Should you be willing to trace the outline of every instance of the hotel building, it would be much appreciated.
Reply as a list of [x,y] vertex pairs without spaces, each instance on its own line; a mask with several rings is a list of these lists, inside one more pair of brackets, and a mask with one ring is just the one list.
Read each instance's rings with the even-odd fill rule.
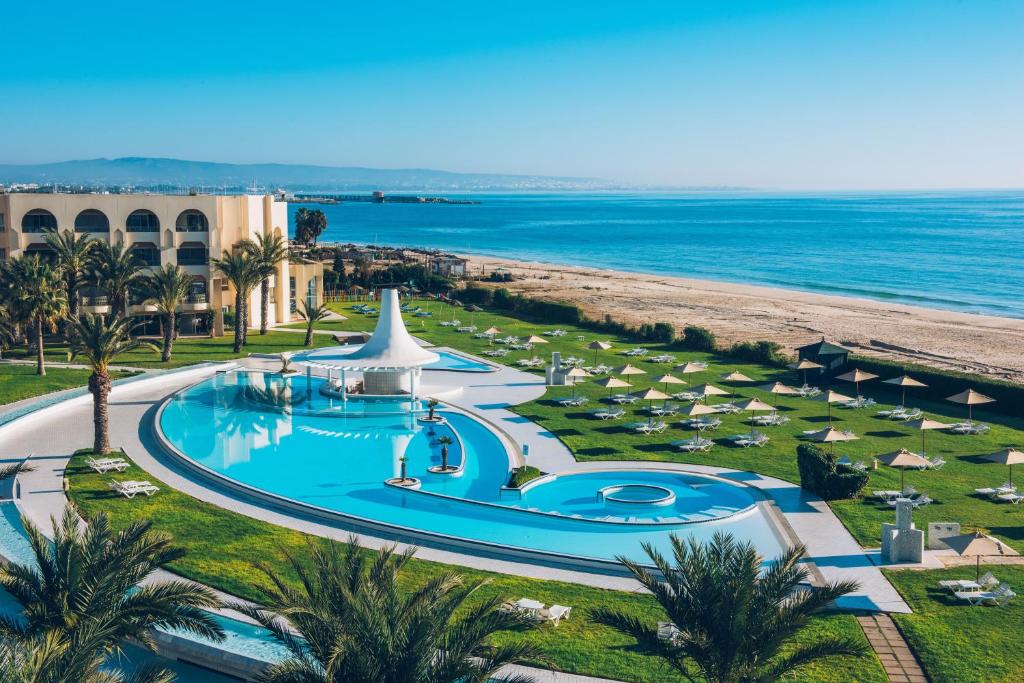
[[[124,245],[150,270],[175,263],[193,276],[193,289],[181,308],[183,333],[205,332],[209,314],[213,310],[213,333],[219,337],[224,331],[223,314],[234,309],[235,292],[210,262],[241,240],[271,233],[287,237],[287,203],[275,201],[271,195],[215,195],[0,193],[0,260],[35,253],[45,258],[54,255],[45,239],[45,233],[54,230],[88,234],[99,240]],[[297,320],[296,303],[303,299],[312,304],[322,303],[322,265],[318,263],[290,263],[284,260],[270,281],[271,291],[268,324]],[[97,313],[110,312],[105,293],[86,286],[82,290],[82,311]],[[250,297],[250,326],[260,325],[260,294],[258,286]],[[151,314],[156,310],[135,297],[129,312],[138,315]]]

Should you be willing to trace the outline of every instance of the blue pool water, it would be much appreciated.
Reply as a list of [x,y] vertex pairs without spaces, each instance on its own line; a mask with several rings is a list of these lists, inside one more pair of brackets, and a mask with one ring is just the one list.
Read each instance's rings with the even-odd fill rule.
[[[491,366],[471,359],[462,355],[442,350],[435,350],[439,358],[437,362],[424,366],[424,370],[435,370],[479,373],[492,372],[496,369]],[[292,360],[298,362],[307,361],[329,364],[342,364],[346,357],[362,345],[350,345],[348,346],[328,347],[300,353],[294,355]]]
[[[416,414],[397,409],[369,414],[339,413],[335,402],[318,394],[319,378],[306,390],[306,378],[250,373],[227,373],[187,389],[166,405],[159,425],[166,439],[182,453],[215,473],[263,491],[358,518],[482,544],[521,548],[543,553],[612,560],[619,554],[643,560],[642,542],[667,550],[669,532],[706,539],[722,528],[752,541],[766,557],[777,556],[780,547],[767,521],[757,508],[729,518],[688,525],[681,522],[707,520],[751,507],[755,502],[749,490],[707,478],[670,473],[626,472],[579,474],[548,481],[529,490],[522,500],[500,493],[510,467],[505,446],[491,430],[467,415],[442,411],[449,424],[432,428],[416,420]],[[677,503],[670,509],[628,511],[606,510],[597,505],[596,491],[607,484],[645,483],[655,481],[677,493]],[[246,386],[289,385],[292,396],[303,395],[303,402],[294,410],[274,410],[246,398]],[[429,473],[428,468],[441,462],[438,439],[442,434],[456,437],[449,454],[450,464],[463,466],[462,477]],[[408,475],[423,481],[420,493],[384,485],[384,480],[399,475],[404,457]],[[594,522],[611,516],[616,523]]]

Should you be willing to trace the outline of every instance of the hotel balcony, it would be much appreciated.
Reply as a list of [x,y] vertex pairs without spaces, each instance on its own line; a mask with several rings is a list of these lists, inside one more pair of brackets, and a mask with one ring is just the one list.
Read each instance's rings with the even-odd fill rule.
[[133,304],[128,307],[131,314],[153,314],[158,312],[158,308],[155,304],[143,303],[138,304]]
[[206,295],[193,295],[183,302],[181,308],[183,312],[198,312],[210,310]]
[[104,296],[97,296],[93,297],[83,297],[81,303],[81,311],[85,313],[95,314],[109,314],[111,310],[108,297]]

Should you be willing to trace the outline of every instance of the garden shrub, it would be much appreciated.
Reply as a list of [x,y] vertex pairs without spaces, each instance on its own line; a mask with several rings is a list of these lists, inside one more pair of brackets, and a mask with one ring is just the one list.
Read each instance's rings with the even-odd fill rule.
[[754,342],[738,342],[733,344],[726,353],[739,360],[756,363],[782,367],[791,360],[783,353],[781,345],[775,342],[761,340]]
[[682,347],[688,349],[696,351],[713,352],[717,349],[717,341],[714,334],[706,328],[694,325],[687,325],[683,331],[683,336],[680,343]]
[[797,447],[797,460],[801,487],[816,494],[825,500],[846,499],[856,497],[868,481],[868,473],[857,470],[849,466],[838,464],[834,455],[810,444],[802,444]]
[[543,474],[538,468],[527,465],[512,469],[510,476],[508,486],[514,488],[520,488],[525,484],[543,475]]

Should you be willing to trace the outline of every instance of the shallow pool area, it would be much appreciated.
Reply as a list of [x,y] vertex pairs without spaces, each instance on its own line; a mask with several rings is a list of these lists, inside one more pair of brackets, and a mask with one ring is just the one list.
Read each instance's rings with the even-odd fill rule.
[[[216,376],[178,393],[162,407],[158,428],[167,446],[205,476],[242,486],[244,492],[276,503],[282,500],[334,514],[341,524],[373,531],[392,530],[395,538],[483,552],[510,551],[518,556],[556,562],[590,561],[611,565],[619,555],[643,561],[643,542],[667,551],[670,533],[706,540],[721,529],[753,542],[764,557],[777,556],[781,546],[772,525],[757,504],[762,498],[751,488],[714,477],[637,468],[557,475],[537,480],[520,491],[503,488],[516,458],[493,428],[469,414],[440,409],[441,423],[424,422],[424,406],[404,400],[373,400],[369,409],[354,398],[344,403],[319,393],[320,379],[255,372],[233,372]],[[418,491],[384,484],[402,475],[420,480]],[[455,474],[438,474],[428,470],[441,464],[443,446]],[[656,487],[664,501],[624,500]],[[610,487],[628,487],[615,501],[599,493]],[[254,387],[259,396],[274,395],[273,401],[253,400]]]

